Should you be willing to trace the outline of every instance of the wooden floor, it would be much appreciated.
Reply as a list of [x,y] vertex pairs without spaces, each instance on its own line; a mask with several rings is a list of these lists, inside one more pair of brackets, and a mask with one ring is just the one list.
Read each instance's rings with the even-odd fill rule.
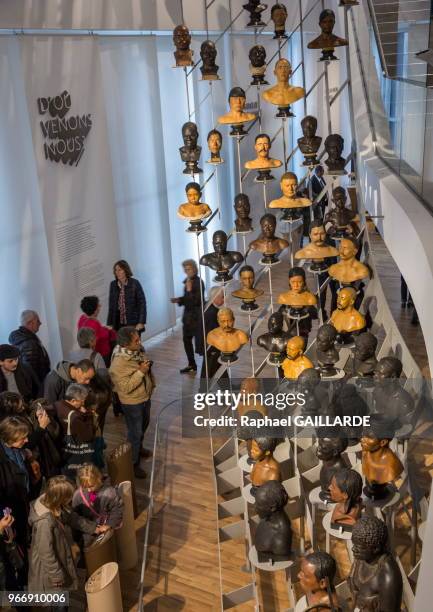
[[[145,575],[144,608],[145,612],[160,611],[216,612],[221,609],[220,575],[225,593],[247,584],[250,575],[242,570],[245,563],[245,548],[243,540],[231,540],[222,544],[220,561],[217,544],[217,523],[213,469],[209,438],[193,439],[182,437],[181,396],[192,392],[198,381],[193,377],[179,375],[179,367],[186,366],[181,337],[181,330],[178,326],[172,331],[163,334],[146,343],[146,349],[153,360],[157,386],[152,402],[152,420],[144,442],[147,447],[152,447],[156,419],[159,414],[160,428],[160,441],[156,455],[155,492],[155,512],[151,523],[148,565]],[[400,275],[378,235],[372,238],[378,267],[390,305],[408,344],[421,367],[427,372],[428,365],[420,329],[410,325],[409,314],[400,310]],[[284,573],[271,574],[263,573],[257,578],[263,611],[270,612],[284,610],[288,605]],[[241,353],[239,361],[233,369],[232,376],[239,377],[250,376],[252,371],[267,355],[256,346],[255,337],[267,330],[266,318],[254,332],[252,355],[247,346]],[[140,572],[139,568],[121,575],[121,580],[125,611],[136,609]],[[141,512],[136,523],[140,551],[143,545],[149,479],[137,482],[138,501]],[[108,417],[105,434],[109,449],[124,440],[125,430],[122,417],[116,419],[112,414]],[[287,289],[287,256],[286,261],[272,269],[272,291],[274,300],[279,292]],[[236,325],[246,330],[250,327],[248,317],[238,314],[238,304],[227,294],[227,303],[236,312]],[[341,577],[345,578],[350,567],[346,552],[337,546]],[[265,274],[258,284],[266,293],[259,301],[263,307],[270,302],[269,278]],[[254,610],[250,603],[232,609],[238,612]],[[274,376],[274,370],[267,365],[260,376]],[[151,461],[143,462],[143,468],[150,470]]]

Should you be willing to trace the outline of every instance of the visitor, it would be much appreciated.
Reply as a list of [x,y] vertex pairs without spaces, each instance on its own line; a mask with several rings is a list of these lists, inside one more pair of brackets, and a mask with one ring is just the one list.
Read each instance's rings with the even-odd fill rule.
[[[85,328],[90,328],[94,331],[95,337],[95,341],[92,350],[101,355],[104,360],[107,367],[109,366],[112,349],[115,343],[116,335],[114,331],[103,325],[99,322],[98,317],[101,307],[98,296],[86,296],[81,301],[80,306],[83,313],[78,322],[78,329]],[[80,348],[90,348],[80,343],[80,336],[77,337]],[[81,337],[83,342],[83,337]]]
[[61,361],[48,375],[45,380],[44,387],[44,397],[52,404],[57,401],[64,399],[66,391],[71,383],[76,383],[82,385],[89,385],[95,374],[95,367],[89,359],[84,359],[76,363],[72,363],[68,361]]
[[0,347],[0,392],[7,391],[18,393],[23,397],[24,401],[28,402],[37,397],[39,384],[32,371],[29,367],[21,363],[19,348],[9,344],[2,344]]
[[[209,292],[208,300],[205,306],[204,316],[205,324],[205,332],[206,336],[210,331],[219,327],[218,318],[217,320],[219,310],[224,304],[224,291],[222,287],[212,287]],[[206,378],[206,373],[211,380],[220,366],[218,359],[220,355],[220,351],[215,347],[207,346],[207,373],[206,370],[206,362],[204,357],[203,359],[201,373],[201,378]]]
[[[326,182],[324,178],[324,170],[323,166],[319,165],[314,168],[315,169],[311,179],[312,197],[314,201],[321,193],[326,186]],[[318,217],[322,219],[324,218],[326,209],[328,205],[328,196],[326,190],[324,194],[316,203],[319,214]]]
[[145,294],[139,281],[133,277],[132,271],[128,263],[124,260],[120,260],[114,264],[113,271],[115,279],[110,283],[107,325],[117,331],[119,329],[124,326],[134,326],[140,334],[145,331],[146,317],[147,315]]
[[119,329],[117,337],[118,344],[113,351],[112,362],[109,370],[114,387],[118,395],[125,418],[128,434],[128,439],[131,444],[135,477],[140,478],[146,478],[146,472],[140,468],[140,458],[149,458],[152,453],[142,447],[144,434],[148,427],[150,419],[151,397],[155,384],[154,378],[151,372],[152,363],[147,357],[141,344],[139,334],[134,327],[128,326]]
[[24,310],[21,315],[20,320],[21,325],[17,330],[12,331],[9,337],[9,342],[19,349],[22,363],[30,368],[41,389],[45,378],[51,369],[49,356],[47,351],[38,337],[37,334],[42,324],[39,316],[37,312],[32,310]]
[[183,282],[184,286],[184,292],[183,297],[171,298],[171,302],[184,307],[182,319],[183,329],[183,340],[185,352],[188,360],[188,365],[180,370],[180,374],[189,373],[195,373],[197,370],[197,365],[195,359],[193,340],[195,341],[195,352],[202,355],[204,351],[203,342],[203,333],[201,329],[202,323],[202,299],[204,299],[204,284],[199,278],[197,264],[193,259],[187,259],[182,264],[186,277]]
[[71,362],[76,363],[84,359],[91,361],[95,368],[95,372],[106,374],[107,366],[102,354],[97,349],[97,338],[95,330],[90,327],[80,327],[77,333],[77,341],[80,348],[71,352],[69,356]]

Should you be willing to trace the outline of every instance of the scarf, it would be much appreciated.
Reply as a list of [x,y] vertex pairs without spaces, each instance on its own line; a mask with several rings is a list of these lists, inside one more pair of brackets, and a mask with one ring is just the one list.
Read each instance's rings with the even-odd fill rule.
[[120,291],[119,290],[118,306],[120,318],[120,325],[123,326],[127,325],[126,311],[125,292],[125,288],[127,283],[124,283],[118,282],[118,284]]
[[113,350],[112,359],[118,355],[123,356],[127,356],[138,362],[142,362],[144,358],[144,349],[142,348],[136,351],[128,349],[117,344]]

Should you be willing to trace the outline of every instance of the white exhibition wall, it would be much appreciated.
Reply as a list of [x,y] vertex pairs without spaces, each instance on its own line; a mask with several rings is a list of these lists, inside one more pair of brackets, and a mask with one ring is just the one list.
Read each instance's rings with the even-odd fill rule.
[[[108,284],[112,278],[112,263],[120,257],[128,260],[144,288],[148,302],[147,338],[173,325],[180,312],[168,300],[182,291],[182,261],[211,249],[212,232],[221,227],[229,234],[233,226],[233,199],[239,189],[235,142],[227,136],[227,129],[222,127],[224,164],[216,170],[208,164],[207,133],[217,125],[217,116],[226,112],[228,93],[233,85],[245,87],[249,104],[257,104],[257,89],[250,87],[248,51],[255,42],[253,35],[225,33],[217,42],[221,80],[211,83],[202,80],[199,68],[193,71],[187,92],[184,70],[174,69],[172,35],[120,36],[4,36],[0,38],[2,96],[0,134],[0,167],[4,216],[2,250],[9,265],[0,272],[2,287],[14,286],[0,320],[0,341],[6,341],[10,331],[18,325],[19,312],[26,307],[39,310],[44,324],[41,334],[54,360],[68,353],[74,342],[76,322],[80,314],[79,303],[82,296],[96,293],[103,303],[102,320],[106,316]],[[184,174],[178,150],[182,143],[181,126],[188,119],[196,122],[200,133],[203,200],[219,211],[197,243],[176,215],[177,206],[185,200],[185,186],[192,178]],[[294,104],[296,118],[287,122],[287,154],[301,134],[300,121],[306,112],[318,116],[320,134],[325,138],[329,130],[324,110],[324,78],[307,101]],[[57,138],[58,121],[69,122],[70,135],[78,137],[77,156],[70,164],[45,159]],[[256,125],[241,144],[242,164],[254,156],[254,135],[265,130],[273,137],[280,125],[272,105],[262,105],[262,126]],[[263,193],[248,174],[243,187],[250,196],[256,234],[259,230],[258,219],[264,211]],[[314,52],[306,56],[306,89],[310,89],[324,68]],[[283,52],[296,67],[301,60],[299,33],[295,33]],[[340,111],[346,113],[347,105],[338,103],[333,108],[332,131],[348,131],[348,121],[340,122]],[[330,73],[330,80],[340,83],[345,79],[344,56]],[[58,116],[53,119],[46,107],[49,98],[63,95]],[[277,49],[277,42],[268,34],[257,40],[266,47],[269,60]],[[282,134],[275,139],[272,155],[282,159]],[[278,193],[278,181],[273,182],[266,195],[268,200]],[[298,153],[289,164],[302,177]],[[193,45],[197,58],[203,36],[194,36]],[[268,67],[267,78],[271,84],[276,57]],[[293,83],[302,86],[302,70],[298,68]],[[207,290],[212,285],[209,272],[205,272]],[[350,131],[344,154],[350,153]],[[232,238],[231,248],[242,247]],[[84,133],[73,129],[80,122]]]

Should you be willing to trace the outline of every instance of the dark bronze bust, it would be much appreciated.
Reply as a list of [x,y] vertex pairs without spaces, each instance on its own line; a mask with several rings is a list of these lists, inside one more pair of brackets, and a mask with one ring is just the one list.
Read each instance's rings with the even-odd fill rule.
[[320,13],[319,24],[321,30],[321,34],[306,46],[310,49],[322,49],[322,55],[319,61],[326,61],[339,60],[334,54],[335,47],[346,46],[348,45],[348,41],[333,34],[333,30],[335,25],[335,12],[329,9],[325,9]]
[[319,371],[313,368],[307,368],[298,376],[297,383],[297,388],[299,393],[302,393],[305,403],[301,410],[305,416],[314,416],[320,413],[321,406],[319,391],[319,387],[321,380],[321,376]]
[[415,407],[413,398],[402,386],[400,379],[402,372],[402,363],[398,358],[389,356],[381,359],[377,363],[374,372],[375,387],[373,394],[373,399],[376,413],[385,414],[390,418],[394,419],[397,429],[403,425],[412,423],[414,418]]
[[256,45],[251,48],[249,52],[250,66],[250,72],[253,78],[250,85],[257,85],[268,84],[265,78],[266,64],[266,52],[265,48],[261,45]]
[[277,255],[279,253],[289,246],[288,241],[279,237],[275,236],[276,227],[277,223],[275,215],[271,214],[266,214],[261,217],[260,221],[261,231],[262,229],[261,237],[251,242],[249,246],[253,250],[263,253],[263,258],[259,261],[264,265],[271,265],[279,262]]
[[271,7],[271,20],[273,21],[275,29],[274,39],[287,38],[287,35],[285,29],[285,24],[288,16],[287,11],[285,4],[277,3]]
[[344,140],[342,136],[338,134],[331,134],[325,139],[324,146],[328,157],[325,161],[327,168],[327,173],[333,175],[341,175],[346,174],[345,168],[346,162],[345,158],[342,155],[344,148]]
[[354,608],[362,612],[400,612],[402,601],[402,577],[397,563],[388,549],[388,531],[384,522],[374,516],[364,516],[355,523],[352,533],[352,548],[354,559],[349,579],[350,588],[352,595]]
[[328,235],[332,237],[338,237],[343,238],[357,233],[357,227],[354,221],[356,214],[350,209],[346,207],[347,197],[347,193],[345,189],[339,186],[334,189],[332,193],[332,199],[335,205],[325,216],[324,222]]
[[226,282],[232,278],[230,271],[234,265],[243,261],[243,257],[241,253],[234,251],[227,251],[227,234],[221,230],[217,230],[213,235],[212,243],[213,241],[214,252],[202,256],[200,260],[200,264],[208,267],[217,272],[214,280],[218,282]]
[[236,233],[249,233],[253,230],[252,225],[252,220],[250,216],[250,202],[248,196],[245,194],[241,193],[236,195],[234,201],[234,207],[236,214],[235,223]]
[[193,174],[203,173],[202,169],[198,167],[198,163],[201,153],[201,146],[198,145],[198,130],[196,124],[192,122],[186,122],[182,127],[182,136],[184,144],[179,150],[182,161],[185,162],[185,168],[183,171],[184,174]]
[[377,362],[375,353],[377,348],[378,342],[376,336],[369,332],[365,332],[355,337],[355,347],[353,352],[354,358],[354,375],[360,377],[373,377]]
[[318,365],[323,376],[334,376],[337,372],[335,365],[339,358],[339,353],[335,346],[337,338],[337,331],[332,325],[324,324],[318,330],[316,340],[316,353]]
[[260,2],[260,0],[249,0],[245,5],[244,3],[243,8],[250,13],[249,18],[250,19],[246,27],[252,27],[256,28],[267,25],[262,21],[261,15],[263,11],[267,8],[267,5]]
[[265,483],[257,489],[255,497],[255,508],[261,520],[258,525],[256,530],[254,542],[257,552],[259,562],[268,562],[285,561],[290,559],[292,539],[291,523],[284,509],[288,501],[288,495],[281,483],[273,480]]
[[322,500],[326,502],[330,501],[331,497],[329,488],[332,478],[337,471],[348,467],[341,455],[346,449],[348,445],[348,440],[344,437],[330,437],[329,428],[318,431],[318,446],[316,452],[318,458],[322,461],[322,465],[320,473],[320,481],[321,491],[319,495]]
[[176,62],[176,67],[184,67],[193,65],[193,51],[190,49],[191,37],[189,30],[186,25],[177,25],[173,31],[173,39],[176,50],[174,54]]
[[215,63],[217,54],[217,50],[214,42],[210,40],[205,40],[201,45],[200,52],[200,56],[202,60],[202,64],[200,67],[200,72],[201,70],[203,80],[219,80],[218,71],[219,66]]
[[268,324],[268,333],[260,335],[257,339],[257,345],[267,350],[270,354],[268,360],[271,363],[277,365],[281,365],[285,358],[286,345],[291,336],[288,332],[283,332],[284,318],[281,312],[276,312],[269,317]]
[[300,151],[304,154],[304,159],[303,166],[315,166],[319,164],[319,160],[317,158],[317,153],[320,147],[323,138],[316,136],[317,126],[317,119],[313,116],[308,115],[301,120],[301,125],[303,136],[297,140]]

